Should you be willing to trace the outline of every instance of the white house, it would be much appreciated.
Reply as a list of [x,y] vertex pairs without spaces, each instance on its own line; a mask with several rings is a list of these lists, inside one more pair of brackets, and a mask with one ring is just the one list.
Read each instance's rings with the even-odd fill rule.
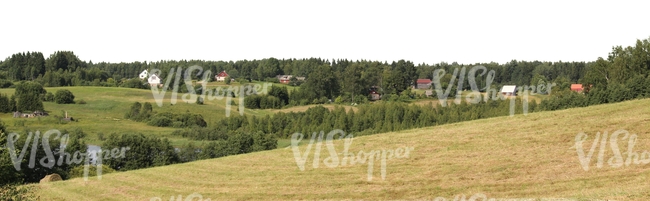
[[148,76],[148,72],[149,71],[145,70],[144,71],[140,73],[139,78],[142,80],[146,79]]
[[225,81],[225,78],[229,76],[225,71],[223,71],[221,72],[215,76],[216,81],[221,82]]
[[504,85],[501,89],[500,93],[504,95],[504,96],[508,96],[512,95],[516,96],[517,94],[516,87],[517,89],[516,85]]
[[148,83],[151,85],[149,86],[160,86],[161,84],[161,82],[158,76],[154,74],[155,75],[151,75],[148,79]]

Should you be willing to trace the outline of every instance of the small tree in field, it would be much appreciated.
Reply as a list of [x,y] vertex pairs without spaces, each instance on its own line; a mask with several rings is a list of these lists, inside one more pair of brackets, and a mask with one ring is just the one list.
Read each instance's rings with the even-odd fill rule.
[[30,111],[43,110],[43,104],[41,98],[41,94],[46,94],[46,90],[39,83],[35,82],[22,82],[16,86],[15,94],[17,100],[16,105],[16,111]]
[[225,84],[230,85],[231,83],[231,77],[229,76],[227,76],[224,81],[225,81]]
[[74,100],[75,96],[69,90],[63,89],[64,90],[59,90],[55,93],[54,98],[55,102],[58,104],[70,104],[74,103]]

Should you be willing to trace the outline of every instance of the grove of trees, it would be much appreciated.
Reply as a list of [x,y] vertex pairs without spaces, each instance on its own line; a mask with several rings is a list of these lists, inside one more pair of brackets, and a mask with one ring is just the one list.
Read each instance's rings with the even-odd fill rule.
[[206,127],[207,125],[201,114],[186,113],[182,113],[162,112],[160,113],[154,112],[151,103],[147,102],[143,103],[135,102],[131,107],[124,117],[138,122],[146,122],[148,125],[160,127],[173,127],[177,128],[197,126],[200,127]]

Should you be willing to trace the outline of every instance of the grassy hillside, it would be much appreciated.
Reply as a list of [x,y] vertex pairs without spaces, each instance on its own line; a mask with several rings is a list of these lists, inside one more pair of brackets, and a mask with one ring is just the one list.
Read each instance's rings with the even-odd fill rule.
[[[12,118],[12,113],[0,114],[0,118],[4,121],[10,131],[22,132],[26,128],[43,131],[54,129],[62,130],[77,127],[81,128],[87,133],[91,144],[100,144],[97,133],[102,133],[106,136],[113,132],[123,133],[130,132],[139,132],[144,134],[170,138],[175,145],[181,145],[186,143],[186,139],[169,135],[176,129],[150,126],[144,123],[123,119],[125,112],[129,110],[133,102],[150,102],[153,106],[153,111],[162,112],[168,111],[178,113],[189,112],[201,114],[208,124],[226,118],[226,99],[205,100],[204,105],[197,105],[192,102],[186,103],[181,99],[182,93],[178,93],[176,105],[171,105],[171,90],[165,94],[162,107],[158,107],[151,90],[124,88],[100,87],[57,87],[55,88],[44,88],[49,92],[53,93],[61,89],[69,89],[75,96],[75,101],[84,100],[87,104],[58,104],[51,102],[44,102],[44,108],[51,116],[56,115],[63,116],[62,111],[67,111],[69,116],[79,120],[65,124],[59,124],[55,118]],[[259,115],[273,114],[273,112],[260,110],[244,110],[246,114]],[[230,115],[239,115],[238,105],[231,105]],[[0,93],[13,94],[15,89],[0,89]],[[238,98],[232,98],[238,104]],[[23,124],[17,123],[24,120]]]
[[[44,109],[52,115],[63,116],[65,110],[68,114],[79,121],[62,124],[54,117],[42,118],[27,118],[13,119],[11,113],[5,114],[0,114],[0,118],[7,126],[10,131],[22,132],[26,129],[45,131],[52,129],[64,130],[63,129],[81,128],[88,134],[87,143],[97,145],[102,143],[98,136],[100,132],[106,137],[111,133],[139,133],[169,138],[174,146],[182,146],[191,140],[171,135],[175,128],[165,128],[150,126],[145,123],[123,119],[125,111],[129,111],[132,104],[137,101],[142,103],[148,102],[154,105],[153,110],[157,112],[168,112],[182,113],[187,111],[203,115],[204,119],[210,124],[226,117],[226,99],[205,100],[204,105],[197,105],[192,102],[186,103],[181,99],[182,93],[178,93],[176,105],[171,105],[171,91],[165,94],[162,107],[158,107],[151,90],[108,87],[47,87],[46,91],[54,93],[58,90],[67,89],[74,93],[76,101],[84,100],[87,104],[56,104],[52,102],[44,102]],[[298,106],[281,109],[268,109],[260,110],[244,109],[245,114],[258,116],[271,115],[280,112],[302,112],[317,105],[308,105],[304,106]],[[430,104],[437,106],[440,101],[432,99],[420,99],[411,103],[421,105]],[[212,88],[220,87],[225,88],[230,87],[222,82],[210,82],[207,87]],[[239,115],[238,105],[231,105],[230,115]],[[10,95],[14,93],[14,89],[0,89],[0,93]],[[280,138],[279,147],[286,146],[288,140]],[[347,105],[341,105],[348,110],[357,108]],[[330,109],[334,109],[334,104],[322,105]],[[236,104],[240,104],[238,98],[233,98]],[[239,83],[233,83],[231,87],[238,87]],[[447,101],[450,105],[453,101],[453,97]],[[539,102],[540,96],[536,99],[530,98]],[[262,81],[254,83],[263,85]],[[276,84],[282,86],[286,85]]]
[[[613,104],[551,112],[534,113],[526,116],[502,117],[355,138],[349,149],[356,155],[360,150],[367,151],[408,147],[413,148],[408,158],[393,158],[387,160],[385,180],[380,177],[380,161],[373,162],[373,180],[367,181],[368,164],[360,164],[327,168],[322,161],[329,156],[325,145],[321,149],[320,167],[313,168],[313,149],[305,164],[305,171],[301,171],[298,167],[291,148],[281,149],[182,164],[105,175],[101,181],[93,178],[86,182],[80,179],[44,184],[35,184],[42,200],[149,200],[155,196],[167,201],[172,196],[187,196],[195,192],[213,200],[240,200],[355,199],[376,200],[399,199],[423,199],[432,200],[438,196],[452,201],[457,194],[469,196],[480,193],[490,198],[563,198],[582,200],[601,199],[628,200],[649,200],[650,196],[647,186],[650,175],[647,164],[636,164],[615,168],[606,162],[614,155],[608,140],[604,152],[604,162],[602,168],[597,168],[596,163],[599,147],[594,153],[587,172],[582,168],[575,146],[576,134],[583,132],[589,136],[583,147],[587,153],[596,133],[606,131],[610,134],[619,129],[624,129],[639,136],[633,150],[641,155],[644,150],[650,150],[650,102],[646,99]],[[618,144],[622,152],[627,152],[628,142],[619,135]],[[336,141],[337,153],[342,156],[343,141]],[[299,151],[304,152],[307,146],[303,145]],[[628,155],[623,154],[624,161]]]

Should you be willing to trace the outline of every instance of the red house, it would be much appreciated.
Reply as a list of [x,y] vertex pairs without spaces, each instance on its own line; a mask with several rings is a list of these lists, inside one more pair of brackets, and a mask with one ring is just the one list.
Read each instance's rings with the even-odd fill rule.
[[380,94],[373,89],[371,89],[370,92],[370,96],[372,101],[379,100],[380,100],[381,97]]
[[289,80],[294,76],[290,75],[281,75],[277,76],[280,83],[287,84],[291,81]]
[[584,88],[583,88],[582,84],[572,84],[570,88],[572,92],[573,91],[580,93],[583,92]]
[[221,72],[215,76],[216,81],[225,81],[226,77],[230,76],[224,71],[223,71]]
[[419,89],[426,89],[430,88],[431,84],[432,81],[429,79],[417,79],[416,84],[416,88]]

